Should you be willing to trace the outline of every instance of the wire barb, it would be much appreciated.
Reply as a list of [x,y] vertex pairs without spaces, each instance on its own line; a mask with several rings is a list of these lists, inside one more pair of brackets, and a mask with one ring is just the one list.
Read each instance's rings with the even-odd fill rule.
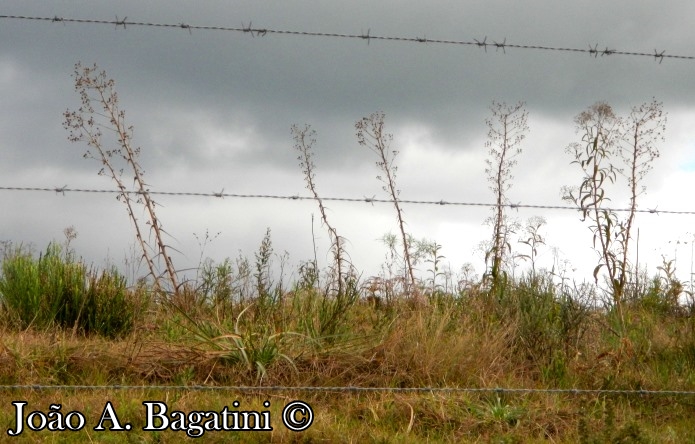
[[607,47],[601,52],[601,56],[607,55],[606,56],[612,55],[616,53],[616,50],[612,49],[610,49]]
[[187,29],[188,30],[190,35],[192,35],[191,26],[182,22],[178,24],[178,26],[183,29]]
[[368,30],[366,34],[362,33],[360,36],[360,38],[368,40],[367,41],[368,46],[370,44],[370,40],[371,38],[370,33],[371,29],[369,27]]
[[595,58],[597,57],[599,52],[597,48],[598,47],[598,43],[596,43],[592,48],[590,44],[589,46],[589,54],[594,56]]
[[242,29],[244,33],[248,33],[252,36],[250,37],[254,37],[254,31],[252,27],[252,23],[250,20],[248,26],[244,25],[243,20],[242,22]]
[[505,45],[506,47],[506,36],[501,44],[495,41],[493,41],[493,43],[496,48],[496,53],[500,48],[503,49],[503,53],[506,54]]
[[126,24],[127,16],[125,17],[121,20],[119,20],[117,14],[115,17],[115,25],[114,29],[118,29],[119,26],[122,26],[124,30],[127,29]]
[[486,35],[485,38],[481,41],[474,39],[474,40],[478,47],[482,47],[485,51],[487,54],[487,45],[486,41],[487,37]]
[[662,52],[657,52],[656,48],[654,51],[654,58],[659,60],[659,64],[661,64],[663,60],[665,54],[665,50],[660,51]]

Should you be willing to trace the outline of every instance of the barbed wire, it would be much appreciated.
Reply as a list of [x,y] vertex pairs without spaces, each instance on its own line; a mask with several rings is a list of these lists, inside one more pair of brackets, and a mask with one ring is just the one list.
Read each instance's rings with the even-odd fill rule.
[[506,36],[501,43],[496,41],[487,42],[487,35],[482,39],[475,39],[471,41],[444,39],[435,39],[423,37],[386,36],[370,34],[372,29],[368,29],[367,33],[353,34],[272,29],[268,28],[253,27],[251,21],[247,26],[242,22],[241,27],[223,26],[192,25],[182,22],[177,24],[133,21],[128,21],[126,17],[119,19],[117,15],[114,20],[86,19],[67,18],[56,16],[52,17],[13,15],[0,15],[0,19],[25,20],[55,23],[95,24],[112,25],[117,29],[127,30],[129,26],[181,29],[186,30],[190,33],[194,30],[238,32],[248,34],[252,37],[262,37],[270,34],[283,35],[355,39],[365,40],[369,44],[371,40],[432,44],[456,45],[469,46],[481,48],[487,53],[487,47],[494,47],[497,53],[501,48],[505,55],[507,49],[537,50],[561,52],[584,53],[594,57],[617,55],[647,57],[652,58],[660,64],[666,58],[688,60],[695,60],[695,56],[666,54],[666,50],[660,50],[654,49],[654,52],[643,52],[612,49],[607,46],[601,50],[598,44],[590,45],[586,48],[577,48],[507,43]]
[[213,386],[191,385],[50,385],[30,384],[28,385],[0,385],[0,390],[34,390],[38,391],[49,390],[174,390],[197,391],[227,391],[250,392],[334,392],[357,393],[456,393],[498,393],[521,394],[543,393],[549,394],[586,395],[629,395],[684,396],[695,396],[695,391],[659,390],[595,389],[582,389],[572,388],[566,389],[544,388],[524,388],[482,387],[478,388],[466,387],[394,387],[326,386]]
[[[71,188],[65,187],[20,187],[0,186],[0,191],[30,191],[51,192],[64,195],[69,192],[86,193],[117,194],[139,195],[144,194],[154,195],[173,196],[208,197],[223,198],[227,197],[238,198],[263,199],[276,199],[300,201],[317,200],[317,198],[312,196],[263,194],[246,194],[218,192],[148,191],[138,191],[103,189]],[[455,201],[446,201],[397,199],[399,203],[408,204],[450,206],[497,207],[496,203],[469,202]],[[550,205],[546,204],[524,204],[520,203],[504,203],[499,206],[515,209],[523,208],[582,211],[577,206]],[[324,201],[348,202],[381,203],[394,204],[393,199],[382,199],[374,197],[361,197],[357,198],[343,197],[319,197]],[[684,210],[638,209],[634,212],[656,214],[695,215],[695,211]],[[630,208],[602,208],[602,210],[618,212],[630,212]]]

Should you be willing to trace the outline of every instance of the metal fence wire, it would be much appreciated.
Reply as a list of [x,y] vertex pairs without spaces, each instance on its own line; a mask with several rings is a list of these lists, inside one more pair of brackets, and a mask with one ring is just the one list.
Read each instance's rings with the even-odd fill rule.
[[191,385],[35,385],[0,385],[0,390],[6,391],[19,390],[47,391],[56,390],[90,390],[94,391],[111,390],[149,390],[184,391],[242,392],[246,393],[263,392],[306,392],[339,393],[410,393],[425,394],[429,393],[450,394],[477,393],[521,394],[532,394],[536,393],[545,394],[572,395],[612,395],[635,396],[695,396],[695,391],[661,390],[631,390],[609,389],[585,389],[523,388],[483,387],[479,388],[463,387],[370,387],[348,386],[327,387],[303,386],[213,386]]
[[665,59],[695,60],[695,56],[667,54],[665,50],[655,50],[651,52],[619,50],[606,46],[601,50],[598,43],[582,48],[559,47],[548,45],[535,45],[508,43],[505,37],[502,41],[488,40],[487,36],[470,40],[439,39],[426,37],[390,36],[372,34],[369,28],[366,33],[352,34],[329,32],[316,32],[300,30],[283,30],[254,26],[250,20],[248,25],[242,22],[241,26],[220,26],[194,25],[182,22],[178,23],[167,23],[145,22],[130,20],[126,17],[120,20],[117,16],[111,20],[70,18],[55,16],[51,17],[45,16],[0,15],[0,19],[12,20],[35,21],[47,23],[112,25],[117,29],[127,30],[128,26],[133,27],[148,27],[162,29],[181,29],[190,33],[194,30],[211,31],[223,31],[247,34],[252,37],[262,37],[271,35],[282,36],[298,36],[328,38],[355,39],[365,41],[369,44],[372,40],[377,41],[389,41],[430,45],[453,45],[475,47],[480,49],[487,53],[488,47],[506,55],[506,49],[545,51],[579,53],[587,54],[595,58],[615,55],[652,58],[660,63]]
[[[268,194],[245,194],[218,192],[164,191],[125,191],[110,189],[94,189],[59,187],[34,187],[0,186],[0,191],[27,191],[50,192],[63,195],[69,193],[134,194],[143,194],[167,196],[211,197],[222,198],[228,197],[235,198],[258,199],[275,199],[300,201],[307,200],[317,200],[316,197],[311,196]],[[507,207],[513,209],[525,208],[538,209],[563,210],[582,211],[577,206],[568,206],[544,204],[503,203],[499,205],[494,203],[435,200],[420,200],[398,199],[399,204],[435,205],[440,206]],[[320,197],[324,201],[378,203],[394,204],[393,199],[382,199],[374,197]],[[654,214],[695,215],[695,210],[667,210],[655,208],[649,209],[641,209],[637,208],[634,212]],[[631,208],[615,208],[601,207],[602,210],[621,212],[630,212]]]

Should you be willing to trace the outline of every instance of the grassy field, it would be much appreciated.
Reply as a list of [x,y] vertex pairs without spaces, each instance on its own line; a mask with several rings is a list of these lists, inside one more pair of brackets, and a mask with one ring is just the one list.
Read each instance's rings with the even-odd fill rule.
[[[66,250],[53,245],[39,255],[15,248],[6,248],[0,280],[2,300],[0,366],[1,385],[187,386],[192,388],[3,388],[0,397],[1,442],[176,442],[201,433],[203,442],[695,442],[695,395],[519,392],[417,392],[379,391],[371,392],[279,390],[200,390],[193,386],[385,387],[389,388],[428,387],[694,391],[695,383],[695,309],[675,302],[682,289],[678,282],[659,276],[630,291],[623,309],[624,331],[612,310],[595,307],[601,292],[591,285],[561,286],[544,273],[501,282],[492,287],[480,282],[462,282],[450,291],[421,289],[420,303],[399,293],[398,279],[349,280],[339,294],[310,265],[300,268],[298,281],[288,289],[274,283],[261,253],[255,262],[202,263],[198,281],[185,284],[177,294],[155,294],[147,284],[129,288],[115,270],[93,271]],[[225,406],[228,412],[260,412],[262,431],[224,431],[220,423],[208,422],[208,431],[194,426],[220,417]],[[308,429],[296,433],[283,425],[283,408],[296,399],[311,405],[314,420]],[[16,430],[16,410],[19,402],[24,416],[31,414],[36,429],[46,417],[45,430],[33,431],[25,424],[20,436],[12,437],[7,432]],[[67,430],[64,419],[73,411],[81,414],[85,425],[78,431]],[[162,417],[154,418],[162,405],[145,403],[163,402],[168,410],[168,430],[145,430],[149,417],[151,429],[163,429]],[[80,426],[78,413],[69,416],[73,428]],[[196,411],[219,412],[203,417],[189,414]],[[131,430],[108,430],[128,423]],[[105,414],[104,430],[95,430]],[[304,419],[301,411],[292,418]]]

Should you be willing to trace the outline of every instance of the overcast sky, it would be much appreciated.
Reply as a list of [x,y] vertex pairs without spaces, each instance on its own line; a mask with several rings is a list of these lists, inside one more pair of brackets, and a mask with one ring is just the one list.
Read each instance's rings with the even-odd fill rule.
[[[695,61],[618,55],[593,56],[583,53],[417,43],[271,34],[256,36],[235,32],[86,24],[0,19],[0,186],[113,188],[108,178],[97,176],[98,163],[81,158],[87,146],[68,143],[62,113],[80,106],[71,75],[75,62],[96,63],[113,78],[137,145],[142,147],[141,162],[152,190],[294,195],[307,195],[289,129],[292,124],[310,124],[317,133],[315,164],[318,193],[333,197],[387,197],[381,189],[373,153],[357,144],[353,123],[372,112],[383,111],[397,151],[398,183],[402,198],[438,201],[494,202],[485,175],[487,119],[491,101],[526,102],[530,130],[515,168],[510,200],[524,204],[562,205],[560,187],[579,184],[582,175],[564,148],[578,139],[572,118],[597,101],[607,101],[620,114],[655,97],[668,113],[667,132],[639,207],[666,210],[695,210],[690,190],[695,182]],[[253,28],[471,41],[506,42],[512,44],[627,51],[692,56],[694,3],[686,1],[653,2],[613,1],[558,2],[554,1],[352,1],[348,2],[274,1],[125,1],[117,2],[4,0],[0,14],[146,22],[237,27],[253,22]],[[178,269],[196,265],[201,253],[194,235],[221,233],[203,254],[218,260],[241,253],[251,258],[269,226],[276,252],[288,251],[292,263],[313,258],[311,217],[319,213],[313,201],[159,196],[160,218],[181,253],[172,255]],[[63,240],[63,228],[73,225],[79,234],[73,246],[88,261],[102,267],[107,257],[119,266],[129,256],[135,237],[124,207],[110,194],[0,191],[0,239],[43,247],[51,240]],[[453,272],[469,261],[479,274],[484,271],[483,255],[475,248],[492,233],[485,224],[490,208],[405,205],[404,213],[410,234],[438,242]],[[339,233],[350,241],[347,247],[355,266],[367,276],[378,273],[387,250],[378,239],[397,230],[395,215],[388,204],[328,202],[329,218]],[[509,213],[522,222],[535,215],[547,218],[540,263],[549,268],[556,258],[569,261],[579,280],[589,279],[596,260],[588,227],[573,211],[520,209]],[[677,261],[680,278],[690,280],[693,216],[639,214],[640,260],[654,274],[663,254]],[[328,261],[328,236],[316,219],[315,228],[319,264]],[[626,206],[626,192],[616,191],[614,207]],[[522,245],[514,243],[515,251],[525,253]]]

